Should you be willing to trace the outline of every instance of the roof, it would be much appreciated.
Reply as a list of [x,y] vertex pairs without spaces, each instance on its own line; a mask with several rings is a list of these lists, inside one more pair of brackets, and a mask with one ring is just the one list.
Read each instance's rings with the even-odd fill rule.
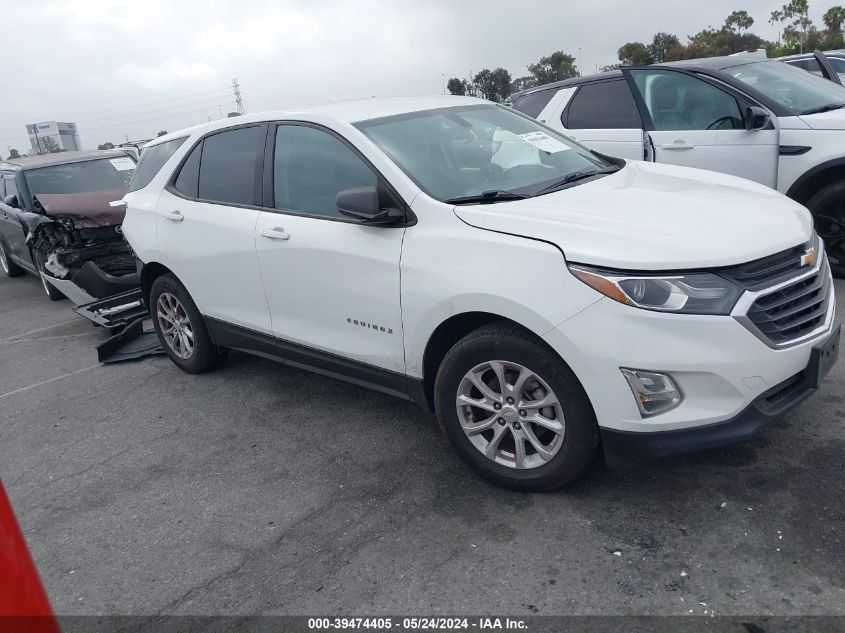
[[482,104],[491,105],[490,101],[478,98],[447,95],[438,95],[427,97],[401,97],[356,99],[313,104],[293,109],[259,112],[205,123],[170,133],[157,138],[146,145],[148,147],[196,133],[202,133],[241,124],[290,119],[294,119],[307,115],[317,115],[337,121],[350,124],[362,121],[438,108]]
[[[814,52],[813,51],[774,58],[779,61],[806,59],[814,58]],[[845,49],[834,49],[830,50],[822,51],[823,54],[828,55],[845,56]]]
[[19,158],[5,160],[0,162],[0,168],[16,168],[24,170],[49,166],[58,165],[97,159],[104,158],[126,157],[129,154],[124,150],[86,150],[82,151],[73,151],[61,152],[30,156],[23,156]]

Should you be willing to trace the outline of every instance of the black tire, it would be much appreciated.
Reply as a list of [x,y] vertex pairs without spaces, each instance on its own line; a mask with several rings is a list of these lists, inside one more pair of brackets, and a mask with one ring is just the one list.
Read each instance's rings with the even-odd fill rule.
[[0,243],[0,269],[7,277],[17,277],[23,275],[26,271],[12,261],[6,252],[1,240]]
[[[526,491],[544,491],[558,489],[581,478],[593,462],[599,442],[598,428],[594,412],[588,398],[575,374],[548,346],[528,331],[508,323],[502,322],[484,326],[470,333],[453,346],[442,362],[437,374],[434,390],[437,419],[443,431],[462,459],[484,478],[499,486]],[[542,465],[526,469],[518,469],[498,463],[484,455],[472,442],[461,427],[456,402],[462,382],[470,370],[491,360],[518,364],[528,369],[548,385],[557,397],[563,413],[565,428],[562,442],[556,454]],[[505,426],[503,418],[499,418],[496,423]]]
[[[170,358],[179,368],[188,373],[196,374],[210,371],[219,365],[225,357],[225,351],[217,347],[213,342],[210,336],[204,319],[184,286],[172,274],[164,274],[154,280],[151,287],[149,307],[153,323],[161,344]],[[187,358],[180,357],[163,333],[161,321],[158,314],[159,299],[165,292],[176,298],[183,307],[193,334],[193,349]]]
[[825,242],[825,248],[832,271],[834,275],[841,278],[845,277],[845,181],[839,181],[826,186],[819,191],[808,201],[807,206],[813,215],[816,230]]
[[65,299],[65,295],[51,284],[47,279],[48,275],[43,272],[44,268],[42,258],[36,255],[32,260],[35,262],[39,279],[48,298],[52,301],[59,301]]

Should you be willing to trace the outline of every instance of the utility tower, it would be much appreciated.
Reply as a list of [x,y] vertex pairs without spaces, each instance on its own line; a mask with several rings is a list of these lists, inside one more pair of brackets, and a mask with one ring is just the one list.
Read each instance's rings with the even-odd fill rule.
[[245,114],[245,110],[243,104],[242,98],[239,85],[237,78],[233,78],[232,83],[233,91],[237,108],[237,112],[240,114]]

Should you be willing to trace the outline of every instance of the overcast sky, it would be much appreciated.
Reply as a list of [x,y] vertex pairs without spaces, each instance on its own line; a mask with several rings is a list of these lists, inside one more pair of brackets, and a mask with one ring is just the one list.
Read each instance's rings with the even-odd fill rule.
[[[770,11],[783,3],[764,0],[656,0],[634,3],[621,0],[559,1],[515,0],[430,0],[379,2],[368,0],[53,0],[0,0],[5,85],[0,104],[0,155],[7,156],[9,147],[30,150],[24,124],[45,120],[76,121],[84,147],[154,136],[159,129],[171,131],[214,118],[234,108],[230,79],[238,76],[247,112],[274,109],[333,99],[442,93],[444,76],[465,76],[484,67],[504,66],[516,77],[527,74],[526,65],[557,49],[577,55],[580,46],[585,74],[592,73],[596,66],[616,62],[616,49],[626,41],[647,41],[655,31],[667,31],[684,37],[710,25],[719,26],[733,9],[745,9],[755,18],[755,33],[774,40],[778,33],[767,22]],[[821,15],[834,1],[811,0],[811,17],[819,24]]]

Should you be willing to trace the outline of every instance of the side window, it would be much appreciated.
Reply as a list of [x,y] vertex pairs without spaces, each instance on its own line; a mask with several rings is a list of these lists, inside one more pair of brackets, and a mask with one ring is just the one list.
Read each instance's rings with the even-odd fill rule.
[[276,131],[273,180],[275,208],[333,218],[344,217],[336,210],[336,195],[343,189],[378,185],[377,176],[369,166],[344,143],[329,133],[312,127],[297,125],[279,125]]
[[823,73],[818,61],[814,58],[809,58],[807,59],[793,60],[787,63],[818,76],[823,76]]
[[627,82],[623,79],[589,84],[580,87],[564,113],[564,126],[568,129],[629,129],[642,127],[640,116]]
[[1,173],[0,175],[0,201],[1,203],[4,199],[6,194],[5,193],[5,179]]
[[176,139],[155,145],[151,147],[144,149],[129,186],[128,191],[135,191],[147,186],[167,161],[184,142],[186,137]]
[[5,190],[4,197],[11,195],[15,195],[19,197],[19,205],[24,206],[24,201],[20,200],[19,190],[16,184],[15,176],[13,175],[6,175],[3,180],[5,186]]
[[265,128],[261,126],[253,126],[233,129],[208,136],[204,140],[199,170],[198,195],[200,199],[219,202],[250,205],[255,204],[256,161],[259,150],[259,143],[265,133]]
[[744,129],[744,123],[740,107],[735,97],[696,77],[684,73],[660,70],[632,70],[631,74],[637,87],[641,94],[657,131],[690,130],[711,130]]
[[538,116],[557,92],[558,90],[550,89],[526,94],[513,104],[514,109],[533,118]]
[[834,70],[840,77],[841,80],[845,75],[845,59],[837,57],[828,56],[827,59],[830,64]]
[[178,192],[187,197],[194,198],[198,198],[198,190],[200,159],[204,141],[200,141],[191,152],[183,164],[174,182],[173,186]]

